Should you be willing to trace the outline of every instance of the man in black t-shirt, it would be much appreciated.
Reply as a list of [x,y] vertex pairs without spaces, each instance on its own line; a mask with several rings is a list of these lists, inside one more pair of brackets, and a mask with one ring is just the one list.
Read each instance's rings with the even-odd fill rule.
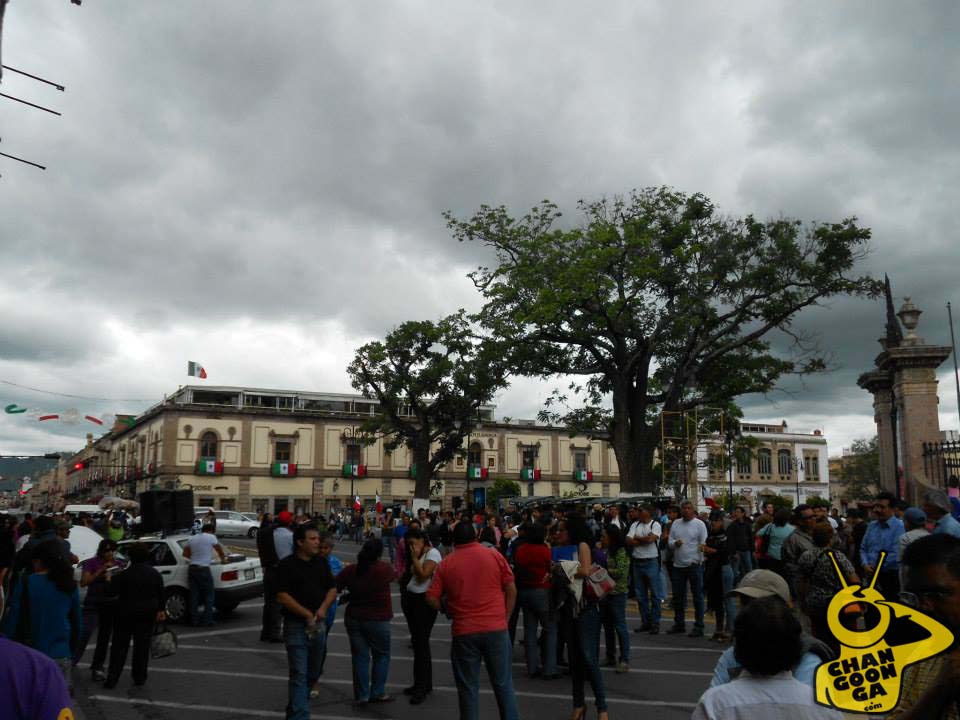
[[294,553],[278,563],[277,570],[277,602],[281,605],[284,621],[283,636],[289,662],[288,701],[286,715],[288,720],[309,720],[309,692],[320,676],[326,638],[326,633],[322,631],[328,609],[336,598],[336,585],[327,560],[320,555],[320,533],[312,525],[299,525],[293,532]]

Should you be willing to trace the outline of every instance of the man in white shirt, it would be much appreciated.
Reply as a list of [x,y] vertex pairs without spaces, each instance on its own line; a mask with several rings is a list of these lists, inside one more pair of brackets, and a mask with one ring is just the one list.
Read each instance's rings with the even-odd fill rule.
[[640,508],[637,520],[632,523],[626,535],[625,544],[631,549],[633,578],[636,598],[643,624],[634,631],[658,634],[660,629],[661,610],[659,541],[662,531],[661,524],[652,518],[652,509],[645,506]]
[[[203,526],[201,534],[191,536],[183,551],[183,556],[189,560],[188,578],[190,588],[191,622],[194,626],[213,626],[214,584],[210,567],[215,551],[222,563],[225,559],[225,554],[215,535],[211,523]],[[201,603],[205,606],[202,621],[199,612],[199,607]]]
[[708,534],[706,525],[698,518],[692,502],[686,499],[681,505],[681,517],[672,523],[670,529],[669,547],[673,550],[673,595],[675,615],[673,626],[667,634],[685,633],[686,591],[688,583],[692,594],[695,613],[694,627],[688,637],[703,637],[704,631],[703,549]]

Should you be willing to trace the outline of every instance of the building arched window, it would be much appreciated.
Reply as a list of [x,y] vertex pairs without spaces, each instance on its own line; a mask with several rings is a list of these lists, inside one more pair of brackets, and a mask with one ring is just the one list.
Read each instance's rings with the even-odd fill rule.
[[219,456],[217,455],[218,447],[218,438],[215,432],[209,431],[203,434],[200,439],[200,457],[203,458],[215,459]]
[[772,453],[770,449],[764,448],[757,451],[758,469],[758,473],[761,475],[770,475],[772,472]]
[[785,449],[778,450],[778,471],[781,476],[789,476],[791,471],[791,454],[789,450]]
[[482,444],[478,442],[474,442],[469,446],[468,457],[468,464],[474,466],[482,466]]

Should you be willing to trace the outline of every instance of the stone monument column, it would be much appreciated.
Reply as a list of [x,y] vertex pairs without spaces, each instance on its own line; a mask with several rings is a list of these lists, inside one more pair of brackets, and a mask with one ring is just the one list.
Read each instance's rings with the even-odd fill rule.
[[863,374],[857,383],[873,395],[874,418],[877,430],[879,463],[879,485],[881,489],[897,493],[897,467],[899,463],[894,444],[894,424],[892,413],[894,408],[892,382],[887,372],[877,370]]

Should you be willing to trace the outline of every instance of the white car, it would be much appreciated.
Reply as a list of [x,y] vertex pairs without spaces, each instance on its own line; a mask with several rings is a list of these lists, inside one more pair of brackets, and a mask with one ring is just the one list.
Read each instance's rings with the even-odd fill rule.
[[[239,512],[231,511],[214,511],[215,519],[215,534],[218,536],[238,536],[251,538],[255,538],[259,527],[259,522],[252,520]],[[197,517],[201,519],[205,517],[206,513],[198,513]]]
[[[189,535],[149,536],[123,541],[118,546],[122,554],[124,546],[137,542],[146,543],[150,552],[150,562],[162,576],[166,595],[165,613],[172,622],[188,620],[190,607],[188,572],[189,560],[183,557],[183,548],[190,539]],[[234,610],[242,601],[259,597],[263,595],[263,572],[258,560],[239,555],[228,555],[225,563],[215,561],[211,566],[214,583],[216,609],[225,613]]]

